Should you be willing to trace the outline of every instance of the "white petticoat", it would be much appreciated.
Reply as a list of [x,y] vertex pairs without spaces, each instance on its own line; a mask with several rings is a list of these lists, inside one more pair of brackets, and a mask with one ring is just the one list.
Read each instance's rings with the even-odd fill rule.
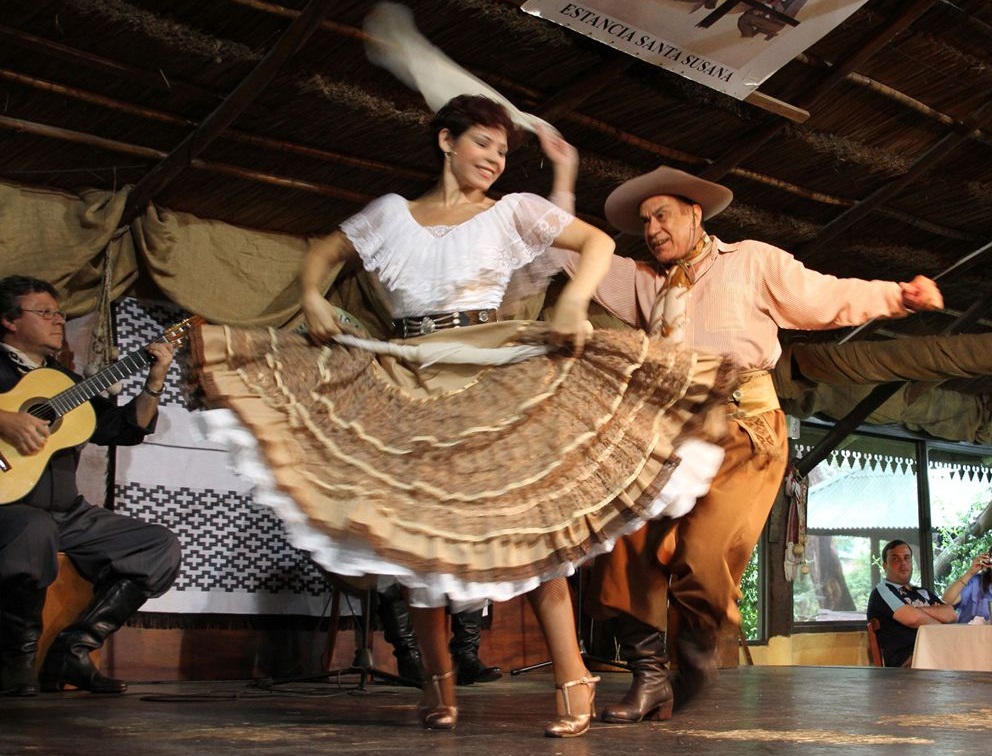
[[[478,607],[488,601],[501,602],[526,593],[548,580],[573,574],[581,563],[571,562],[557,565],[554,569],[521,581],[491,582],[469,581],[456,574],[415,572],[391,562],[373,550],[365,541],[334,539],[312,527],[294,500],[276,487],[275,480],[260,454],[256,438],[241,423],[235,413],[226,409],[201,411],[193,417],[194,426],[206,439],[223,445],[229,450],[232,469],[252,484],[254,501],[272,509],[284,523],[289,541],[293,546],[308,552],[316,563],[331,573],[348,577],[379,576],[379,589],[398,581],[409,590],[409,601],[413,606],[430,607],[450,605],[454,611]],[[683,516],[692,509],[697,499],[706,493],[723,459],[723,449],[715,444],[690,438],[674,450],[681,461],[662,490],[647,508],[648,519]],[[583,562],[612,550],[616,542],[615,538],[595,545]],[[643,525],[643,521],[634,521],[622,535],[635,531]]]

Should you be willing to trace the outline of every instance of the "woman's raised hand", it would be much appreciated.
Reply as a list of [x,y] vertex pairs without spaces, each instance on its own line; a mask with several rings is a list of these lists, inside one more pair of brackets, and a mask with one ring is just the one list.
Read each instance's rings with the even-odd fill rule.
[[546,126],[538,126],[536,131],[542,150],[554,169],[554,182],[553,191],[568,192],[574,192],[579,164],[579,154],[575,147],[568,142],[557,130]]
[[575,147],[565,140],[562,134],[555,129],[545,126],[538,126],[536,131],[542,150],[551,163],[558,165],[578,165],[578,152]]

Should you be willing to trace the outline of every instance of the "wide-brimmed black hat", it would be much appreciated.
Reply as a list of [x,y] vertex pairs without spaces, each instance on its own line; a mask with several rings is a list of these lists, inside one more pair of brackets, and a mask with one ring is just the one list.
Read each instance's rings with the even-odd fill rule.
[[626,181],[611,192],[606,200],[604,209],[607,220],[617,229],[632,234],[641,235],[643,227],[639,209],[644,200],[652,196],[667,195],[683,197],[702,207],[704,221],[724,210],[732,201],[733,193],[724,186],[697,177],[684,171],[663,165],[651,172]]

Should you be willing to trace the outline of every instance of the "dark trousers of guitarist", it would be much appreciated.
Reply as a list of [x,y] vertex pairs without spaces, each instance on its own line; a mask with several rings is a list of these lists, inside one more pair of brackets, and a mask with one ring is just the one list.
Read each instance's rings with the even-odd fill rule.
[[[180,547],[177,537],[167,528],[117,514],[87,502],[79,493],[75,479],[80,450],[73,448],[54,452],[34,489],[23,500],[0,507],[0,691],[7,695],[34,695],[41,690],[60,690],[66,685],[101,693],[120,693],[126,689],[126,683],[102,675],[91,662],[90,652],[97,648],[150,598],[163,594],[174,582],[180,566]],[[56,577],[58,551],[65,552],[82,576],[94,583],[94,597],[87,609],[54,640],[39,673],[35,672],[46,590]],[[98,397],[91,400],[98,420],[91,443],[129,445],[139,444],[154,428],[155,422],[144,428],[137,424],[132,402],[119,407],[109,400]],[[21,377],[22,370],[0,348],[0,392],[10,391]],[[54,364],[47,365],[70,375],[76,382],[80,378]]]

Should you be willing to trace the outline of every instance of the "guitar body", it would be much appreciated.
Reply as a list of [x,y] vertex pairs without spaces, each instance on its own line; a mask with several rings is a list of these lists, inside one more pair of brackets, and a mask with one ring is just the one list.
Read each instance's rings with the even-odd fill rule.
[[[23,456],[7,442],[0,438],[0,505],[17,501],[32,491],[54,452],[84,443],[90,438],[96,427],[96,413],[89,400],[124,379],[148,368],[154,360],[145,347],[135,351],[113,364],[77,383],[60,371],[49,368],[40,368],[27,372],[12,390],[0,396],[0,410],[11,412],[29,412],[39,418],[55,418],[50,427],[51,434],[42,450],[36,454]],[[204,322],[200,316],[191,316],[167,329],[157,341],[178,347],[189,331]]]
[[[51,434],[42,450],[32,455],[21,455],[14,447],[0,438],[0,505],[20,500],[33,489],[52,455],[57,451],[86,442],[94,432],[96,425],[95,411],[89,402],[84,402],[54,422],[50,428]],[[27,411],[75,385],[73,380],[60,371],[48,368],[40,368],[27,373],[11,391],[0,395],[0,410],[11,412]]]

